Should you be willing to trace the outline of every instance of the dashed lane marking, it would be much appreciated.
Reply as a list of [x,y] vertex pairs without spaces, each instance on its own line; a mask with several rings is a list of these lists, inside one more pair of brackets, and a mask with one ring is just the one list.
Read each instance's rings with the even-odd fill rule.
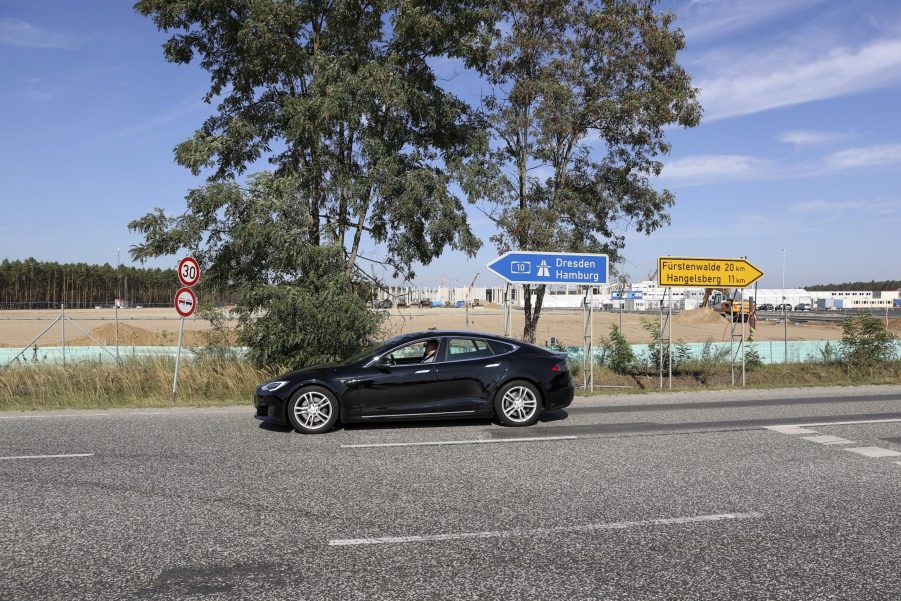
[[329,546],[353,546],[451,541],[473,539],[506,538],[572,533],[581,533],[608,530],[616,530],[643,527],[687,524],[733,520],[744,520],[762,517],[763,513],[755,512],[733,513],[619,522],[518,530],[491,531],[452,533],[429,535],[390,537],[346,539],[334,539],[329,541]]
[[790,435],[799,434],[814,434],[817,432],[814,430],[792,425],[782,426],[769,426],[765,429],[777,432]]
[[845,448],[846,451],[873,458],[901,456],[901,452],[893,451],[877,447],[858,447],[854,448]]
[[46,455],[33,455],[11,456],[6,456],[0,457],[0,460],[18,460],[41,459],[64,458],[73,458],[90,457],[94,455],[93,453],[88,453],[86,454],[68,454]]
[[387,443],[351,444],[341,445],[341,448],[368,448],[391,447],[432,446],[451,445],[482,444],[513,443],[527,442],[556,441],[576,440],[580,438],[576,436],[549,436],[545,437],[532,437],[489,439],[462,440],[454,441],[427,441],[421,442]]
[[856,442],[835,436],[827,435],[821,435],[819,436],[815,436],[801,437],[806,440],[817,443],[817,444],[828,445],[856,444]]

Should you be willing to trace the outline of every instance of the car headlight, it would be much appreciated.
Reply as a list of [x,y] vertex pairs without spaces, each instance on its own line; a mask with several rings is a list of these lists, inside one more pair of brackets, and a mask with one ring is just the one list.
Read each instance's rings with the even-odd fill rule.
[[265,384],[260,387],[261,390],[269,392],[278,390],[284,386],[289,383],[286,381],[273,381]]

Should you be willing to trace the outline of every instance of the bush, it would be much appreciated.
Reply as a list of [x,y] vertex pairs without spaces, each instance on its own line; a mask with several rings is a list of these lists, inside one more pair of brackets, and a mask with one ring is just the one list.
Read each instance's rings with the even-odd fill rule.
[[869,370],[878,365],[893,360],[895,355],[894,335],[884,327],[883,323],[876,317],[865,314],[846,318],[843,325],[843,336],[840,348],[841,355],[848,368],[852,370]]
[[608,366],[617,374],[628,374],[634,367],[636,359],[631,346],[616,324],[612,324],[610,331],[610,340],[603,343]]

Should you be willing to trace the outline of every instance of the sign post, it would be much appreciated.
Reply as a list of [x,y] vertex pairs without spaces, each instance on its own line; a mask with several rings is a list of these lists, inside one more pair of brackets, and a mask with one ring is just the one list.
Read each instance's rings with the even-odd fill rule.
[[[730,344],[732,384],[736,383],[735,369],[739,354],[741,357],[742,386],[746,383],[745,370],[746,366],[745,357],[746,317],[744,301],[744,289],[758,280],[765,274],[745,258],[708,258],[663,256],[658,258],[658,285],[668,288],[675,287],[687,287],[733,289],[732,301],[730,305],[730,316],[732,327]],[[736,335],[735,302],[738,296],[741,325],[741,332]],[[740,338],[738,351],[734,347],[736,338]],[[668,343],[670,357],[672,352],[671,339]],[[661,360],[661,388],[663,375],[663,365]],[[670,291],[670,312],[673,298]],[[672,377],[672,372],[670,367],[670,382]]]
[[179,262],[178,271],[179,278],[183,286],[176,294],[174,303],[176,311],[180,317],[180,324],[172,393],[172,399],[174,403],[177,397],[177,384],[180,365],[180,359],[183,340],[185,318],[190,317],[196,311],[197,299],[191,287],[199,283],[200,271],[197,261],[191,257],[185,257]]
[[[511,251],[500,256],[487,264],[486,268],[508,282],[508,290],[511,285],[537,285],[548,284],[557,285],[574,284],[588,287],[583,305],[583,313],[587,309],[588,313],[583,324],[583,361],[593,370],[593,321],[590,315],[591,307],[584,304],[593,302],[593,290],[595,286],[607,284],[608,278],[608,256],[603,254],[523,251]],[[583,374],[583,386],[590,386],[593,390],[593,374]],[[508,307],[505,317],[505,333],[509,336],[510,320]]]

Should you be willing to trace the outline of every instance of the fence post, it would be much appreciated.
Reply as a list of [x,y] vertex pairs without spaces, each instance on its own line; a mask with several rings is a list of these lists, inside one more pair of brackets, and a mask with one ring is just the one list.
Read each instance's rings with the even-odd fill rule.
[[65,304],[60,304],[61,312],[61,316],[60,320],[61,324],[61,331],[62,353],[62,358],[63,366],[66,367],[66,349],[65,326]]

